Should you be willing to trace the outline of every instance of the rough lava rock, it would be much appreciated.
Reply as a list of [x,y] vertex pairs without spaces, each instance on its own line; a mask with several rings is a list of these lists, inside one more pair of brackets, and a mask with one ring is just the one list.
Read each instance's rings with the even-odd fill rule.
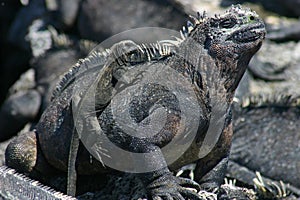
[[[232,147],[230,156],[230,160],[243,167],[247,172],[247,169],[254,174],[257,170],[262,176],[279,181],[281,180],[294,186],[300,188],[299,175],[300,157],[299,155],[300,149],[299,143],[300,139],[299,125],[300,115],[300,101],[299,96],[294,97],[290,95],[279,94],[268,95],[253,95],[241,101],[233,106],[234,132]],[[231,165],[230,172],[233,177],[248,183],[252,182],[253,174],[249,177],[245,174],[239,173],[235,165]]]

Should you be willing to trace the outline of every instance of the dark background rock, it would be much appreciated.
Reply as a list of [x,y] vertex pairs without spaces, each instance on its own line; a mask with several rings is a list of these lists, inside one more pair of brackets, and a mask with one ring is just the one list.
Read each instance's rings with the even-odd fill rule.
[[129,29],[141,27],[161,27],[179,30],[186,22],[186,15],[181,11],[170,4],[165,0],[151,0],[153,1],[145,0],[135,1],[134,3],[130,0],[113,0],[109,1],[103,0],[87,0],[83,1],[78,21],[78,29],[81,37],[97,41],[101,41],[113,35]]
[[81,1],[82,0],[57,0],[57,8],[59,16],[57,18],[61,20],[63,25],[70,28],[71,27],[75,24],[79,9]]
[[246,2],[251,3],[257,4],[261,4],[265,9],[271,11],[280,15],[282,15],[290,17],[299,17],[300,15],[300,1],[298,0],[271,0],[273,1],[267,0],[222,0],[221,5],[224,6],[229,6],[232,4],[242,4]]
[[37,91],[33,90],[29,90],[27,91],[21,91],[16,93],[8,98],[2,106],[0,110],[0,131],[1,129],[0,136],[0,141],[3,141],[11,137],[17,132],[21,130],[29,121],[34,120],[39,110],[41,102],[41,96]]
[[282,91],[284,93],[296,95],[300,94],[299,88],[300,86],[300,53],[299,55],[300,47],[300,42],[291,41],[279,44],[271,41],[266,41],[260,50],[256,55],[251,61],[248,68],[251,73],[252,77],[250,77],[250,91],[253,93],[266,93],[270,94]]
[[253,172],[259,171],[264,176],[279,181],[281,180],[285,182],[300,188],[300,172],[299,174],[300,158],[299,154],[300,150],[299,142],[300,140],[300,128],[299,124],[300,116],[299,98],[294,99],[287,96],[273,95],[275,96],[253,96],[248,99],[245,99],[242,103],[242,108],[236,105],[233,110],[234,135],[230,157],[231,160]]
[[[46,41],[47,42],[42,42],[46,47],[42,45],[37,45],[37,50],[33,49],[36,53],[40,50],[42,55],[34,56],[30,60],[31,69],[24,73],[18,81],[10,88],[10,92],[7,98],[4,102],[0,110],[0,142],[15,135],[28,123],[34,123],[39,120],[40,115],[49,104],[53,93],[63,75],[81,58],[85,57],[90,50],[94,48],[95,44],[87,41],[79,40],[73,37],[71,38],[66,35],[55,35],[58,33],[53,30],[52,31],[53,36],[51,37],[51,31],[47,30],[43,30],[43,34],[50,35],[44,38],[38,38],[38,40]],[[34,37],[30,43],[34,42]],[[53,46],[48,47],[49,43]]]
[[35,19],[41,19],[46,17],[47,13],[46,7],[44,1],[37,0],[33,0],[26,6],[22,7],[15,17],[15,19],[11,25],[9,31],[8,40],[13,44],[25,50],[30,51],[30,45],[28,41],[26,40],[26,36],[28,32],[28,28],[32,23]]
[[35,79],[37,82],[37,89],[42,97],[42,106],[41,110],[43,111],[49,104],[52,94],[52,92],[55,88],[57,84],[65,73],[77,62],[77,60],[85,56],[85,55],[81,54],[75,49],[68,48],[64,49],[54,49],[50,50],[44,55],[40,57],[33,60],[32,65],[35,70],[36,74]]
[[0,86],[1,84],[0,91],[0,103],[2,103],[6,95],[8,89],[18,78],[22,72],[26,70],[26,66],[28,63],[29,57],[30,55],[25,52],[17,46],[12,44],[8,39],[9,31],[11,24],[14,20],[22,5],[19,0],[3,0],[0,4],[0,47],[1,45],[0,52]]
[[268,39],[279,42],[284,42],[292,40],[295,41],[299,41],[300,39],[300,21],[296,21],[298,22],[295,22],[290,25],[283,25],[277,30],[271,31],[268,35]]

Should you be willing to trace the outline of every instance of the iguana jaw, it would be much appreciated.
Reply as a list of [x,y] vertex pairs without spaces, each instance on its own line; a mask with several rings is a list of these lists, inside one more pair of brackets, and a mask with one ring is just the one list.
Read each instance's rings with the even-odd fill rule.
[[249,27],[249,25],[233,32],[226,40],[231,40],[236,43],[244,43],[253,42],[257,40],[261,40],[264,39],[265,35],[265,27],[263,23],[256,23],[258,24],[254,24]]

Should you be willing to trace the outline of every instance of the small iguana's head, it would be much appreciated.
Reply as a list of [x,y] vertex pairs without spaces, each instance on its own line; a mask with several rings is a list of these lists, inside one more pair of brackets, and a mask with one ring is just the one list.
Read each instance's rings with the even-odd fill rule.
[[[207,17],[204,12],[203,16],[199,15],[197,19],[195,17],[193,23],[188,23],[188,27],[187,34],[192,38],[203,44],[206,50],[207,49],[211,55],[215,56],[222,59],[226,59],[226,57],[237,57],[241,56],[245,54],[250,54],[250,57],[259,49],[264,38],[266,33],[265,26],[263,22],[256,13],[248,8],[243,8],[239,5],[234,5],[223,14],[221,15],[216,15],[213,17]],[[194,27],[189,27],[189,25]]]

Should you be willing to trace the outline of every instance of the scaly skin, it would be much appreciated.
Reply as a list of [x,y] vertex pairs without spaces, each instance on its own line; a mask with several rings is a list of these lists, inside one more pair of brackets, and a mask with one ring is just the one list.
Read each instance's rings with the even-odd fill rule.
[[[188,28],[182,32],[184,38],[165,51],[160,47],[166,45],[162,41],[157,48],[150,45],[140,46],[131,41],[123,41],[114,45],[109,51],[107,55],[96,52],[85,60],[81,60],[63,82],[55,94],[52,102],[42,116],[36,128],[36,134],[40,149],[48,162],[58,169],[66,171],[67,167],[71,138],[75,136],[74,129],[73,113],[71,106],[78,105],[76,101],[74,105],[73,93],[76,87],[74,81],[79,78],[83,82],[92,80],[95,72],[87,73],[89,66],[99,66],[98,71],[101,75],[97,84],[96,107],[98,122],[104,134],[118,146],[129,151],[139,153],[156,152],[138,161],[147,166],[154,166],[156,170],[137,174],[145,184],[150,198],[157,199],[202,199],[197,193],[186,187],[191,187],[199,190],[200,186],[205,189],[212,190],[219,186],[224,177],[231,142],[232,132],[231,114],[230,109],[235,90],[252,56],[258,51],[265,36],[265,28],[263,23],[256,13],[238,6],[234,6],[222,15],[213,17],[201,16],[197,18],[192,18],[193,22],[188,24]],[[191,105],[180,105],[177,97],[164,86],[153,83],[141,85],[142,94],[130,99],[129,103],[123,105],[120,99],[113,105],[112,100],[112,90],[126,72],[132,75],[128,77],[132,81],[139,80],[139,74],[152,67],[159,69],[169,68],[175,71],[188,81],[180,83],[180,88],[191,88],[195,94],[195,102],[191,102],[199,107],[199,120],[196,127],[197,133],[188,150],[169,166],[163,165],[166,161],[160,150],[175,138],[183,138],[188,133],[181,127],[182,106],[187,107]],[[166,112],[166,121],[162,129],[155,136],[141,138],[130,136],[116,122],[112,112],[113,106],[130,113],[130,119],[137,124],[161,117],[159,108],[163,108]],[[103,168],[102,163],[94,159],[91,163],[89,153],[81,145],[77,155],[77,173],[82,174],[109,173],[108,167]],[[173,176],[171,171],[196,161],[197,163],[195,181]],[[6,154],[7,164],[15,168],[20,166],[11,163],[19,163],[15,158],[21,158],[13,154],[22,150],[14,150],[19,147],[15,144],[8,147]],[[174,85],[178,84],[174,77],[164,77]],[[135,92],[130,86],[125,84],[125,90],[134,94]],[[35,157],[22,156],[22,159],[33,161]],[[99,153],[105,158],[105,152]],[[213,141],[206,141],[211,136]],[[216,145],[210,146],[214,140]],[[156,54],[149,54],[149,52],[156,52]],[[23,150],[22,155],[27,155]],[[83,97],[79,103],[84,101]]]

